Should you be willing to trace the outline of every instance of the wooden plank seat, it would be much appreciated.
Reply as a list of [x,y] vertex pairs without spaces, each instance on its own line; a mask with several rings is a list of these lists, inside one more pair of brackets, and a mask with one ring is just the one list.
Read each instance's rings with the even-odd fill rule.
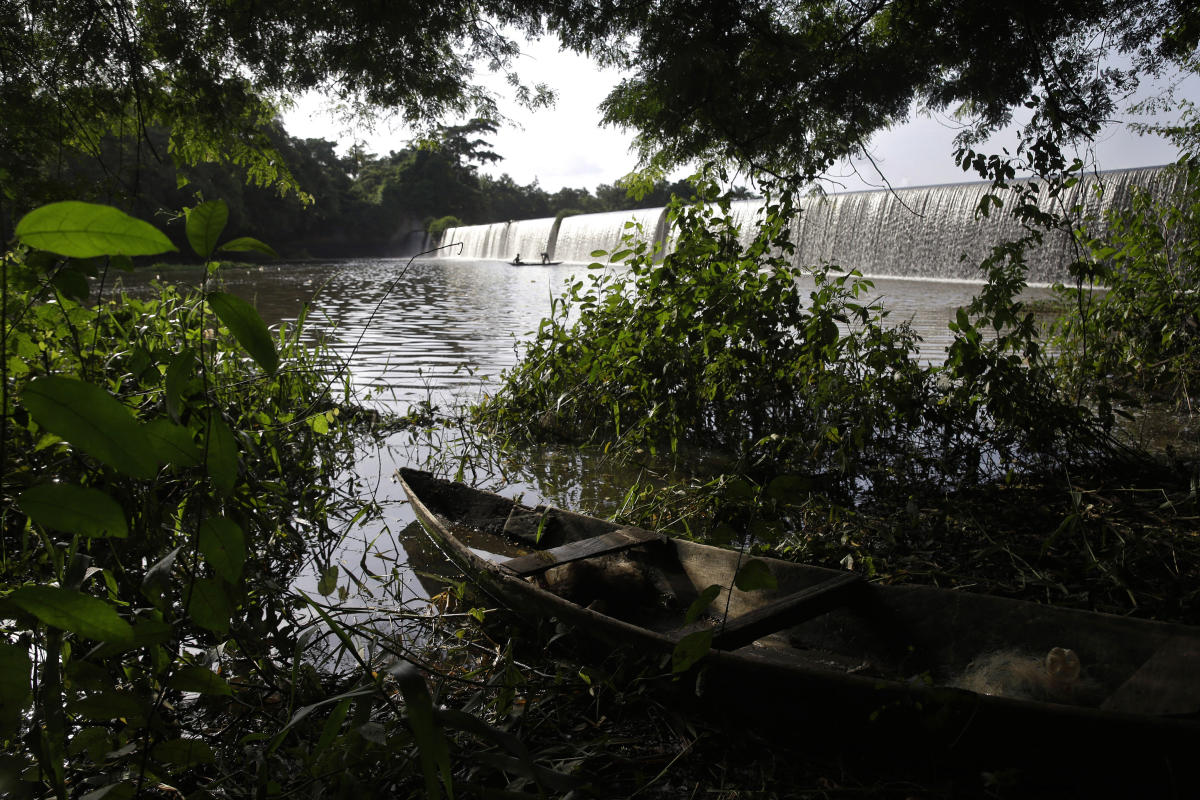
[[[845,605],[865,585],[859,575],[848,572],[815,585],[784,596],[726,622],[715,630],[711,647],[720,650],[735,650],[782,629],[796,625]],[[678,638],[699,629],[698,623],[677,628],[673,635]]]
[[550,549],[535,552],[501,562],[499,566],[514,574],[524,577],[538,574],[554,567],[580,560],[618,552],[652,541],[665,541],[665,537],[658,533],[638,528],[621,528],[605,534],[569,543]]
[[1112,693],[1101,705],[1101,709],[1123,712],[1161,715],[1176,714],[1192,714],[1200,712],[1200,681],[1196,680],[1200,672],[1200,643],[1193,638],[1175,636],[1167,641],[1127,680]]

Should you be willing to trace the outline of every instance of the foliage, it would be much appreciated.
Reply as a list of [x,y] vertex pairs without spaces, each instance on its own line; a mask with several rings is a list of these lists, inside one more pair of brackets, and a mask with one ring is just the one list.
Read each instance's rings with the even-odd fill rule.
[[1200,162],[1186,157],[1172,169],[1176,188],[1169,197],[1159,198],[1135,188],[1128,207],[1114,207],[1098,227],[1082,233],[1087,246],[1085,285],[1060,289],[1071,311],[1058,322],[1056,345],[1062,350],[1058,361],[1065,380],[1081,394],[1095,397],[1106,412],[1116,405],[1127,405],[1146,399],[1168,401],[1193,413],[1196,387],[1200,380]]
[[[799,0],[779,3],[733,0],[703,6],[683,0],[663,0],[653,3],[618,3],[601,11],[576,2],[576,16],[561,33],[578,50],[593,45],[601,35],[626,58],[628,75],[603,102],[606,121],[636,130],[643,160],[661,169],[715,157],[812,180],[841,158],[864,150],[871,136],[909,117],[914,108],[948,109],[965,124],[963,143],[977,142],[1011,122],[1014,109],[1032,108],[1028,132],[1059,131],[1069,140],[1092,137],[1139,77],[1188,60],[1194,53],[1200,33],[1196,9],[1192,5],[1141,0],[1105,0],[1083,3],[1067,0],[1013,6],[996,15],[993,4],[976,0],[852,3]],[[624,36],[636,43],[622,49]]]
[[[11,796],[58,795],[80,785],[125,792],[146,781],[163,781],[194,767],[193,787],[221,752],[221,744],[189,720],[182,694],[245,699],[289,680],[270,652],[294,652],[298,610],[278,594],[306,551],[305,535],[331,536],[327,515],[334,509],[331,479],[344,461],[318,354],[299,343],[300,326],[272,337],[248,303],[218,290],[215,262],[202,293],[183,294],[168,286],[153,300],[124,299],[88,305],[89,277],[129,266],[127,241],[140,253],[172,247],[159,231],[112,208],[65,202],[36,210],[17,225],[22,245],[4,256],[3,344],[4,348],[3,543],[0,560],[1,650],[25,686],[12,694],[0,735],[7,743],[2,779]],[[253,239],[220,241],[228,210],[219,202],[189,210],[187,233],[198,255],[207,260],[219,252],[269,248]],[[236,685],[212,666],[239,658],[250,684]]]
[[[1044,470],[1105,454],[1105,445],[1078,409],[1058,394],[1044,365],[1029,369],[1028,359],[1037,355],[1032,319],[1009,301],[1024,286],[1020,244],[994,256],[993,279],[976,305],[960,311],[955,342],[945,369],[921,365],[915,357],[916,337],[903,325],[889,326],[883,306],[863,299],[871,284],[854,273],[839,275],[828,266],[807,272],[791,267],[790,223],[794,214],[793,192],[771,195],[753,232],[739,232],[713,184],[704,184],[708,203],[671,206],[678,238],[674,251],[661,259],[634,235],[585,281],[577,280],[560,296],[498,391],[475,411],[481,421],[494,429],[528,438],[592,443],[622,454],[716,450],[725,454],[728,477],[717,480],[724,506],[716,516],[797,518],[798,509],[813,492],[846,502],[939,493],[992,480],[1017,467]],[[812,281],[806,297],[800,282]]]

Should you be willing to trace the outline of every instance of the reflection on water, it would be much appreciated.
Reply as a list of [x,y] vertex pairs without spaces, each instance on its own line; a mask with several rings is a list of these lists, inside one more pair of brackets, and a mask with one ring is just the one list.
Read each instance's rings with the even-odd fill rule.
[[[503,261],[442,259],[419,261],[372,259],[296,263],[221,270],[224,288],[254,303],[268,324],[294,321],[308,304],[308,336],[325,338],[345,366],[364,404],[405,414],[411,405],[426,401],[445,408],[459,401],[472,399],[516,360],[518,342],[529,337],[570,278],[587,272],[581,265],[515,267]],[[414,520],[391,476],[398,466],[420,466],[437,457],[452,475],[456,468],[452,442],[444,445],[400,432],[385,441],[364,445],[357,466],[360,491],[380,504],[384,516],[350,530],[337,559],[345,566],[362,572],[373,558],[404,563],[425,543],[395,536]],[[497,465],[504,473],[504,494],[576,509],[613,511],[636,476],[637,467],[616,467],[595,453],[548,449],[528,456],[533,463]],[[951,338],[947,325],[958,307],[968,303],[978,285],[918,280],[877,279],[875,295],[881,297],[893,323],[908,320],[923,339],[921,359],[940,363]],[[163,270],[157,276],[181,284],[198,283],[202,272],[197,268]],[[124,277],[126,291],[143,295],[156,274],[149,270]],[[426,595],[429,582],[404,579],[402,593],[409,597]],[[496,482],[497,473],[466,475],[477,483]],[[300,581],[302,590],[315,589],[315,572]]]

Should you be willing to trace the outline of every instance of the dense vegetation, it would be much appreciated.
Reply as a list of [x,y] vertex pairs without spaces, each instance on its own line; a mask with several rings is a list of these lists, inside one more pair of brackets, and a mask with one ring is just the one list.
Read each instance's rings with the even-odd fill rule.
[[[0,11],[0,227],[8,237],[0,274],[0,405],[4,406],[0,523],[0,792],[17,797],[380,795],[563,795],[619,778],[622,789],[695,794],[703,783],[660,781],[704,735],[652,703],[639,718],[633,705],[671,682],[619,656],[584,669],[509,640],[489,640],[482,608],[422,625],[419,634],[334,616],[330,606],[291,585],[308,551],[327,556],[343,525],[371,511],[339,487],[358,417],[318,348],[301,347],[297,328],[269,332],[250,305],[221,290],[218,255],[272,252],[244,231],[346,252],[345,219],[376,247],[392,241],[404,216],[417,228],[629,205],[617,189],[555,193],[479,177],[495,105],[472,77],[477,60],[507,71],[518,48],[505,31],[544,34],[630,72],[604,105],[610,121],[637,129],[645,164],[639,187],[666,191],[662,170],[700,158],[718,163],[693,183],[703,203],[673,202],[680,244],[665,260],[635,242],[605,259],[623,266],[572,284],[479,419],[507,441],[587,443],[647,464],[648,481],[629,490],[625,514],[676,530],[858,570],[879,581],[930,581],[1091,608],[1195,622],[1200,566],[1195,525],[1199,463],[1185,446],[1161,459],[1125,444],[1117,420],[1152,401],[1191,409],[1197,377],[1196,125],[1176,129],[1185,177],[1175,198],[1139,198],[1101,231],[1052,202],[1085,169],[1065,148],[1090,137],[1137,79],[1170,68],[1195,70],[1200,16],[1193,4],[1134,0],[1016,4],[1003,14],[982,0],[889,2],[628,0],[379,4],[364,0],[227,3],[199,0],[9,2]],[[869,282],[822,265],[803,275],[790,264],[788,232],[797,194],[831,164],[910,112],[914,103],[955,111],[968,123],[957,161],[995,186],[979,213],[1019,213],[1029,236],[998,248],[980,268],[987,282],[952,324],[955,340],[943,368],[916,364],[913,335],[863,298]],[[274,123],[280,93],[326,87],[351,105],[389,107],[424,128],[424,140],[384,158],[291,139]],[[1081,231],[1055,354],[1022,301],[1024,252],[1050,227]],[[105,296],[114,269],[183,247],[207,264],[203,286],[141,302]],[[769,198],[751,244],[741,244],[717,185],[722,163],[748,170]],[[1019,109],[1029,112],[1018,142],[996,156],[971,149]],[[149,218],[190,205],[174,238],[112,206]],[[317,595],[340,593],[338,568],[317,558]],[[669,456],[685,477],[662,478],[647,453]],[[548,95],[513,78],[518,94],[535,106]],[[726,788],[710,761],[704,787]],[[806,776],[825,793],[832,772]],[[54,203],[69,196],[112,204]]]

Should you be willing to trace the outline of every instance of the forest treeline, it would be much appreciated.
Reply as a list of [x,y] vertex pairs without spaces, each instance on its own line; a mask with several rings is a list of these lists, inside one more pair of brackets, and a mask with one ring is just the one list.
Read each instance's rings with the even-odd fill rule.
[[[183,242],[183,224],[173,216],[199,199],[223,198],[229,206],[231,232],[254,235],[271,243],[282,255],[294,257],[394,256],[417,253],[431,228],[437,232],[446,226],[662,206],[675,194],[689,198],[693,192],[687,181],[660,181],[635,198],[620,184],[602,184],[595,189],[564,187],[552,192],[534,182],[523,186],[506,173],[496,177],[481,172],[479,167],[503,160],[484,137],[495,132],[495,124],[478,118],[460,126],[440,126],[430,135],[383,155],[355,146],[342,155],[328,139],[292,137],[277,120],[266,134],[300,191],[282,191],[276,186],[259,186],[247,181],[244,169],[228,162],[209,162],[181,168],[169,157],[166,131],[149,129],[139,141],[109,136],[101,143],[99,159],[83,154],[49,154],[42,164],[25,167],[21,199],[29,208],[67,198],[115,203],[163,226],[180,246]],[[2,220],[8,230],[13,220]]]

